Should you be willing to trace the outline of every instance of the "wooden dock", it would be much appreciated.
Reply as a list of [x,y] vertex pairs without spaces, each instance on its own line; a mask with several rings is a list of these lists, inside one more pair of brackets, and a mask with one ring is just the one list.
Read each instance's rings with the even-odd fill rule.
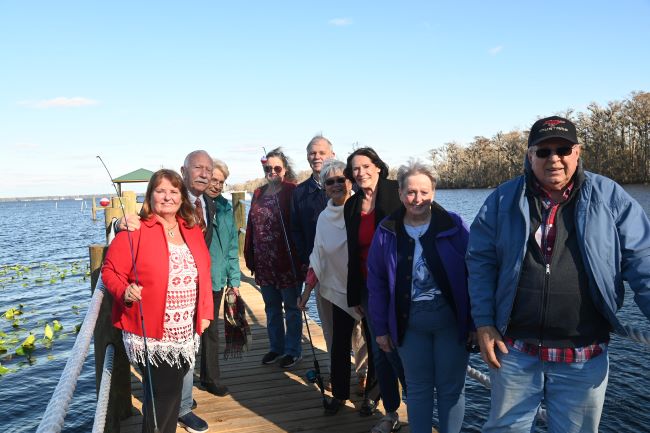
[[[382,415],[378,413],[370,417],[360,417],[356,408],[362,403],[351,389],[351,401],[334,416],[324,416],[321,395],[316,385],[305,380],[305,372],[313,367],[313,360],[306,329],[303,325],[303,360],[299,365],[286,371],[277,365],[261,365],[261,358],[269,350],[264,305],[261,294],[250,275],[243,271],[240,291],[248,306],[247,316],[253,336],[252,348],[242,359],[220,360],[223,383],[229,387],[230,394],[224,397],[216,397],[199,388],[198,363],[196,361],[194,397],[198,404],[194,412],[208,422],[211,432],[265,433],[284,432],[314,433],[318,432],[347,433],[368,433],[374,424],[378,422]],[[121,431],[125,433],[135,433],[141,430],[142,385],[139,373],[132,368],[133,411],[135,415],[121,422]],[[322,366],[329,355],[325,352],[325,343],[321,327],[310,319],[310,329],[316,350],[317,359]],[[406,421],[406,408],[403,403],[399,411],[401,420]],[[352,372],[352,387],[356,388],[356,378]],[[403,425],[401,432],[409,433],[408,425]],[[177,433],[186,433],[185,429],[178,427]],[[223,334],[223,325],[219,329]],[[223,308],[220,314],[222,320]]]

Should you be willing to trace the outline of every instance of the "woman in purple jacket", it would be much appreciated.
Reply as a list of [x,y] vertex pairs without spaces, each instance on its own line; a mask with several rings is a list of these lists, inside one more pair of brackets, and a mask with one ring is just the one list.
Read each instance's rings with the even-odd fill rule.
[[376,231],[369,251],[368,266],[369,314],[378,345],[387,353],[398,348],[404,367],[407,389],[407,407],[411,433],[431,432],[434,390],[436,395],[440,433],[455,433],[460,431],[464,416],[464,383],[469,354],[465,346],[473,327],[470,316],[466,269],[464,258],[468,241],[468,228],[459,216],[444,209],[434,201],[436,179],[432,170],[421,163],[412,161],[398,169],[399,195],[404,206],[381,222]]

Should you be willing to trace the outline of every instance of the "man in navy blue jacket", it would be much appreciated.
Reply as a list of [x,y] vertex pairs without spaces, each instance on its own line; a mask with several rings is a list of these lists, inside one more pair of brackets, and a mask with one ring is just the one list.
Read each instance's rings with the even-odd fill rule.
[[293,240],[300,256],[300,260],[306,267],[309,262],[309,257],[313,249],[317,219],[320,214],[326,206],[328,200],[325,191],[320,182],[320,172],[324,161],[335,156],[331,142],[320,134],[311,139],[307,147],[307,159],[312,170],[312,176],[298,185],[293,194],[291,213],[291,232]]

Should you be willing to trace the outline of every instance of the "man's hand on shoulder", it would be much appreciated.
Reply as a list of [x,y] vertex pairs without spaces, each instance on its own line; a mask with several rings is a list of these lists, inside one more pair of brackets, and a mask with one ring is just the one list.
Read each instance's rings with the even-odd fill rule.
[[501,368],[496,355],[495,346],[499,349],[501,353],[508,354],[508,350],[503,340],[501,335],[494,326],[483,326],[478,328],[477,329],[477,337],[481,350],[481,355],[483,359],[488,365],[491,368]]
[[141,224],[140,220],[140,216],[136,214],[130,214],[132,215],[127,215],[117,220],[115,225],[116,231],[123,231],[128,229],[130,231],[135,231],[140,229]]

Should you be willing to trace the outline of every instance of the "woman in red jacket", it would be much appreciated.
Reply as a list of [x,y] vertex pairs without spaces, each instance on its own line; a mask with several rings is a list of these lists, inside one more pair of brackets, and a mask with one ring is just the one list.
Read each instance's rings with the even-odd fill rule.
[[[161,432],[175,432],[180,403],[183,376],[193,365],[201,334],[213,318],[213,311],[209,253],[201,230],[195,219],[193,208],[180,175],[172,170],[162,169],[155,173],[150,179],[140,216],[142,220],[141,230],[131,232],[124,231],[117,234],[108,251],[102,270],[102,280],[114,299],[112,319],[114,326],[123,330],[123,341],[129,361],[145,373],[145,352],[140,310],[134,303],[141,302],[145,322],[148,356],[150,364],[158,427]],[[146,398],[143,413],[143,432],[153,432],[154,424],[151,415],[151,398]],[[144,374],[144,390],[149,390],[148,376]]]

